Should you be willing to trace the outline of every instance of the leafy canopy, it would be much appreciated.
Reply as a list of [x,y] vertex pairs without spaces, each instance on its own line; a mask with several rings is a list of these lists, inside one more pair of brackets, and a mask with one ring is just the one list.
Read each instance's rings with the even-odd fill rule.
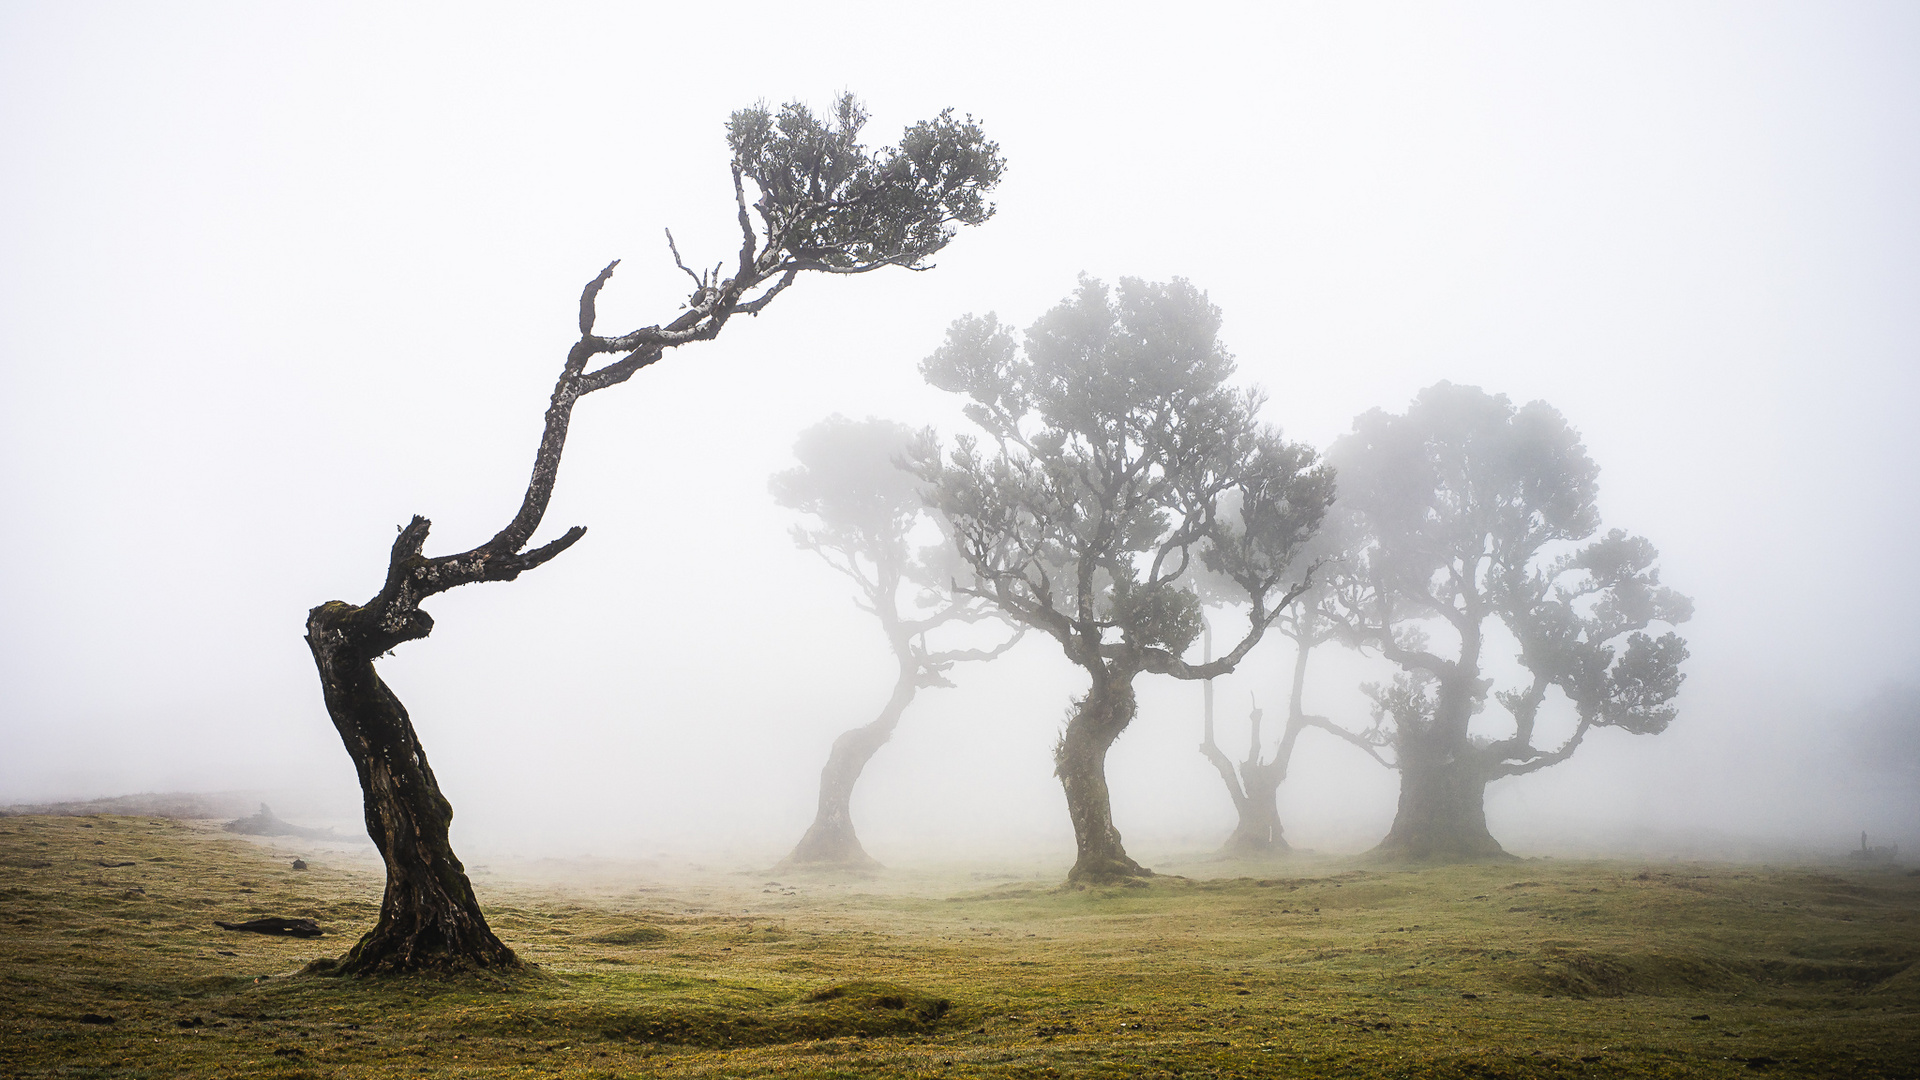
[[915,535],[931,515],[923,482],[904,467],[907,458],[930,444],[931,436],[891,421],[872,418],[857,422],[836,414],[802,432],[793,447],[798,466],[772,476],[769,487],[777,503],[812,518],[793,528],[793,539],[855,582],[860,592],[859,606],[877,616],[897,655],[914,670],[919,686],[947,686],[945,673],[962,660],[994,659],[1018,641],[1018,635],[989,650],[929,646],[928,633],[942,626],[1001,620],[979,597],[953,592],[953,583],[966,572],[948,539],[916,548]]
[[[1332,498],[1332,476],[1309,448],[1288,442],[1255,418],[1263,396],[1229,386],[1234,361],[1217,339],[1221,312],[1188,282],[1122,279],[1117,290],[1083,277],[1076,292],[1029,327],[1020,345],[993,315],[959,318],[921,370],[933,386],[969,397],[965,412],[991,439],[993,450],[964,435],[945,462],[927,452],[916,463],[984,588],[1012,616],[1057,638],[1077,662],[1092,667],[1113,659],[1190,678],[1230,670],[1271,618],[1267,607]],[[1199,561],[1236,582],[1255,611],[1252,639],[1204,672],[1178,660],[1200,631],[1200,603],[1188,577]]]
[[809,516],[813,521],[792,528],[796,545],[814,551],[859,582],[870,595],[905,580],[928,590],[945,587],[960,568],[946,543],[915,549],[914,533],[929,510],[925,484],[905,467],[906,460],[930,437],[893,421],[871,418],[858,422],[836,414],[804,430],[793,445],[797,466],[774,475],[768,485],[777,504]]
[[769,247],[784,255],[783,267],[854,274],[889,264],[918,268],[951,239],[956,224],[981,224],[995,212],[985,197],[1001,178],[1006,162],[971,117],[957,121],[950,109],[906,129],[898,145],[870,153],[857,139],[869,115],[851,94],[839,97],[830,116],[815,116],[804,104],[790,103],[773,112],[764,104],[734,113],[726,128],[736,167],[761,189],[754,206],[769,237]]
[[[1644,631],[1655,622],[1678,624],[1691,616],[1691,601],[1661,584],[1652,543],[1617,529],[1575,550],[1564,550],[1598,530],[1598,469],[1561,413],[1538,400],[1516,409],[1505,396],[1443,382],[1421,391],[1404,415],[1370,410],[1328,452],[1343,479],[1337,526],[1349,539],[1337,582],[1322,610],[1337,620],[1350,644],[1376,647],[1404,669],[1391,686],[1373,688],[1377,720],[1402,736],[1438,735],[1466,744],[1468,719],[1492,687],[1479,677],[1485,620],[1498,619],[1519,643],[1525,682],[1493,695],[1515,718],[1515,734],[1502,740],[1472,740],[1497,775],[1529,771],[1565,758],[1594,726],[1656,734],[1673,719],[1686,643],[1671,630],[1655,638]],[[1578,721],[1571,739],[1554,751],[1531,745],[1538,712],[1550,688],[1558,688],[1573,705]],[[1472,709],[1444,709],[1439,694],[1447,683],[1468,690]],[[1460,649],[1452,658],[1431,649],[1429,629],[1449,628]]]

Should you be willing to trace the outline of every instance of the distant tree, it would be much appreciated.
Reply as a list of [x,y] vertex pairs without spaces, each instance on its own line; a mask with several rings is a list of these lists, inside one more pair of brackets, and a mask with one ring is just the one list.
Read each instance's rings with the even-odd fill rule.
[[[394,541],[382,590],[362,606],[333,600],[310,611],[306,631],[330,715],[359,771],[368,830],[386,863],[387,883],[378,923],[336,967],[348,973],[514,967],[520,961],[489,929],[447,836],[451,816],[404,707],[375,671],[374,662],[397,646],[429,635],[434,622],[419,605],[433,595],[473,582],[509,580],[558,556],[585,533],[579,526],[538,547],[527,549],[549,503],[573,407],[580,397],[622,383],[678,345],[711,339],[736,315],[759,313],[805,270],[852,275],[892,265],[919,268],[952,237],[956,223],[979,224],[993,212],[985,197],[1004,168],[996,148],[972,121],[955,121],[950,112],[908,128],[898,147],[869,154],[856,139],[866,115],[851,96],[840,98],[831,117],[817,118],[797,103],[773,112],[762,106],[735,112],[727,126],[741,244],[734,263],[697,273],[673,257],[695,285],[681,315],[613,338],[594,334],[596,299],[618,262],[610,264],[584,288],[580,306],[580,338],[569,350],[552,396],[531,476],[517,515],[489,541],[455,555],[424,556],[430,522],[416,515]],[[750,179],[759,195],[750,205],[745,185]]]
[[1290,851],[1279,812],[1278,793],[1288,776],[1291,759],[1301,732],[1316,727],[1352,744],[1384,764],[1371,733],[1354,733],[1322,716],[1305,713],[1304,686],[1312,650],[1334,638],[1334,626],[1317,609],[1324,588],[1316,581],[1313,588],[1296,598],[1273,621],[1275,631],[1294,642],[1295,648],[1286,722],[1269,758],[1262,740],[1263,712],[1254,701],[1249,714],[1249,748],[1246,758],[1236,764],[1216,744],[1210,689],[1206,703],[1200,752],[1220,774],[1237,811],[1236,827],[1222,847],[1223,854],[1255,858],[1284,854]]
[[861,608],[876,616],[897,661],[898,673],[890,696],[876,719],[839,735],[822,770],[816,819],[783,864],[798,866],[864,867],[877,865],[859,842],[850,813],[851,794],[868,761],[890,738],[919,688],[951,686],[946,674],[961,661],[994,659],[1018,641],[1019,632],[990,648],[932,648],[927,635],[943,628],[1001,617],[979,597],[953,593],[948,587],[963,573],[950,541],[916,548],[914,533],[930,515],[922,482],[903,467],[916,442],[916,434],[902,424],[876,419],[855,422],[836,415],[802,432],[793,450],[800,466],[774,475],[770,486],[778,504],[811,516],[816,524],[794,526],[794,540],[856,583]]
[[[1597,468],[1562,415],[1541,401],[1515,409],[1505,396],[1443,382],[1420,392],[1405,414],[1366,412],[1328,452],[1342,479],[1336,514],[1353,543],[1321,606],[1347,643],[1380,653],[1400,669],[1390,685],[1372,687],[1376,739],[1391,746],[1402,781],[1397,816],[1378,854],[1421,861],[1504,856],[1486,826],[1483,792],[1490,781],[1537,770],[1567,759],[1595,727],[1656,734],[1672,721],[1687,648],[1672,630],[1655,638],[1644,631],[1654,623],[1677,624],[1691,616],[1691,601],[1660,584],[1653,545],[1619,530],[1575,549],[1598,529]],[[1492,694],[1509,719],[1489,734],[1471,730],[1495,682],[1482,674],[1490,619],[1506,628],[1519,647],[1520,682]],[[1550,698],[1569,707],[1572,732],[1557,746],[1535,747],[1537,724]]]
[[[1293,556],[1318,525],[1332,496],[1332,476],[1303,445],[1288,443],[1255,418],[1262,396],[1227,386],[1234,362],[1217,340],[1220,312],[1183,279],[1160,285],[1123,278],[1116,294],[1084,277],[1077,292],[1026,330],[1023,350],[993,316],[960,318],[921,370],[934,386],[971,397],[965,413],[995,442],[991,453],[966,436],[947,460],[926,452],[918,463],[983,594],[1014,620],[1050,635],[1092,681],[1086,696],[1076,700],[1054,756],[1077,840],[1074,882],[1097,882],[1150,874],[1127,855],[1113,822],[1104,764],[1108,750],[1137,714],[1133,681],[1142,671],[1198,680],[1230,672],[1307,583]],[[1182,658],[1201,631],[1201,603],[1186,578],[1201,561],[1237,584],[1250,607],[1248,630],[1226,655],[1196,666]]]

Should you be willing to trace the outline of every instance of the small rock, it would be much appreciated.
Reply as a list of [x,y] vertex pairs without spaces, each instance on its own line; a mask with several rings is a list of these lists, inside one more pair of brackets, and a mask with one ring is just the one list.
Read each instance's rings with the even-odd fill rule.
[[292,869],[297,870],[304,870],[308,869],[308,865],[304,860],[296,859],[292,863]]

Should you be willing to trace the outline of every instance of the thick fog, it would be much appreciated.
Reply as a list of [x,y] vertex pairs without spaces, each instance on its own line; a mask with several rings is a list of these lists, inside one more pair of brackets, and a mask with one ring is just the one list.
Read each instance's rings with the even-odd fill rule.
[[[1920,679],[1920,67],[1920,11],[1898,4],[1112,7],[1055,15],[1021,4],[914,15],[897,6],[421,8],[10,3],[0,17],[0,624],[0,804],[162,791],[258,791],[284,813],[352,824],[358,793],[301,636],[308,608],[377,591],[396,527],[418,512],[434,521],[428,553],[461,551],[490,537],[516,510],[585,282],[616,257],[599,324],[611,332],[671,320],[687,291],[661,231],[697,266],[730,257],[737,245],[723,123],[734,108],[856,92],[871,110],[870,146],[949,106],[980,119],[1009,161],[994,220],[961,234],[928,272],[804,278],[767,310],[581,404],[540,541],[585,524],[585,540],[518,582],[469,586],[428,602],[436,630],[383,662],[453,803],[459,850],[630,856],[679,851],[771,862],[806,829],[828,745],[886,701],[894,661],[845,580],[795,544],[767,486],[803,428],[833,413],[967,431],[957,403],[916,371],[956,315],[991,312],[1022,328],[1090,276],[1192,279],[1225,313],[1222,337],[1286,434],[1324,448],[1368,408],[1401,409],[1442,378],[1561,409],[1600,466],[1603,521],[1652,538],[1668,582],[1696,600],[1678,721],[1655,738],[1601,730],[1567,763],[1490,788],[1491,831],[1514,852],[1653,851],[1721,857],[1844,850],[1860,833],[1920,850],[1920,756],[1910,690]],[[853,807],[867,849],[881,861],[1072,857],[1072,836],[1049,752],[1084,677],[1040,634],[920,696],[865,775]],[[1116,823],[1141,860],[1217,846],[1234,824],[1225,788],[1200,753],[1201,687],[1145,675],[1139,717],[1109,759]],[[1324,852],[1362,851],[1391,823],[1396,777],[1342,743],[1307,732],[1281,799],[1291,841]],[[1241,757],[1250,694],[1279,716],[1293,661],[1273,637],[1216,686],[1222,749]],[[1359,727],[1383,662],[1329,648],[1315,654],[1308,706]]]

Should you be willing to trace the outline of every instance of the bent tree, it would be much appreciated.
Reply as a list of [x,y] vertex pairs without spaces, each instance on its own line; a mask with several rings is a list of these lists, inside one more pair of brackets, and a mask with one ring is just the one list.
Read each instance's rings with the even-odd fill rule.
[[[1618,529],[1577,548],[1599,529],[1597,467],[1561,414],[1539,400],[1516,409],[1505,396],[1443,382],[1421,391],[1403,415],[1371,410],[1328,451],[1341,476],[1340,525],[1354,540],[1322,606],[1347,644],[1378,652],[1399,668],[1391,685],[1370,687],[1378,738],[1392,746],[1402,785],[1393,827],[1375,852],[1385,857],[1439,861],[1506,856],[1485,823],[1484,790],[1495,779],[1529,773],[1568,759],[1596,727],[1653,735],[1672,722],[1687,649],[1677,633],[1647,634],[1652,623],[1678,624],[1691,616],[1691,601],[1661,584],[1653,545]],[[1483,669],[1490,631],[1501,626],[1518,646],[1518,677],[1499,691]],[[1557,745],[1537,746],[1543,709],[1553,704],[1571,727]],[[1502,725],[1473,730],[1490,694],[1507,715]]]
[[[1198,289],[1179,279],[1163,284],[1122,279],[1117,292],[1083,277],[1077,292],[1028,328],[1021,348],[993,316],[960,318],[921,370],[934,386],[970,397],[964,411],[995,443],[990,453],[967,436],[944,462],[929,448],[917,464],[977,581],[970,589],[991,599],[1009,618],[1051,636],[1091,680],[1087,694],[1076,700],[1054,756],[1077,841],[1072,882],[1099,882],[1151,874],[1128,856],[1113,824],[1105,755],[1138,712],[1132,682],[1142,671],[1197,681],[1230,672],[1260,639],[1271,619],[1307,587],[1294,556],[1318,526],[1332,497],[1332,475],[1306,446],[1287,442],[1256,418],[1262,395],[1227,385],[1235,364],[1216,338],[1221,314]],[[1233,581],[1250,608],[1247,632],[1224,656],[1194,665],[1182,658],[1201,630],[1201,605],[1190,576],[1201,564]]]
[[861,868],[878,865],[861,846],[851,818],[852,791],[869,760],[887,743],[919,688],[952,686],[946,675],[958,662],[995,659],[1019,640],[1019,633],[990,648],[932,648],[927,636],[946,627],[1000,618],[982,599],[948,589],[960,570],[950,542],[916,549],[914,533],[930,514],[921,482],[903,468],[917,435],[902,424],[872,418],[857,422],[836,415],[802,432],[793,450],[800,464],[773,477],[770,486],[778,504],[811,516],[817,524],[794,526],[794,541],[855,582],[858,606],[876,617],[898,664],[892,692],[876,719],[839,735],[822,770],[816,818],[782,865]]
[[[540,546],[529,547],[552,494],[573,408],[581,397],[622,383],[678,346],[715,338],[734,316],[759,314],[805,270],[853,275],[891,265],[920,268],[951,239],[957,223],[979,224],[993,213],[987,198],[1005,163],[971,118],[959,122],[948,112],[908,128],[898,146],[870,153],[857,140],[866,114],[846,95],[829,117],[817,118],[803,105],[741,110],[726,125],[741,244],[733,260],[698,274],[674,258],[695,284],[682,312],[670,321],[611,337],[595,333],[595,300],[619,263],[611,263],[584,287],[579,310],[579,336],[562,363],[520,509],[497,534],[475,547],[449,555],[425,555],[430,522],[416,515],[393,542],[384,586],[363,605],[332,601],[310,610],[306,635],[319,675],[328,712],[357,768],[367,828],[386,864],[387,880],[378,922],[334,968],[347,973],[515,967],[520,961],[489,929],[448,838],[452,809],[439,789],[406,709],[374,669],[377,657],[430,633],[434,622],[420,604],[461,584],[512,579],[556,557],[585,535],[578,525]],[[747,182],[758,196],[749,204]]]

